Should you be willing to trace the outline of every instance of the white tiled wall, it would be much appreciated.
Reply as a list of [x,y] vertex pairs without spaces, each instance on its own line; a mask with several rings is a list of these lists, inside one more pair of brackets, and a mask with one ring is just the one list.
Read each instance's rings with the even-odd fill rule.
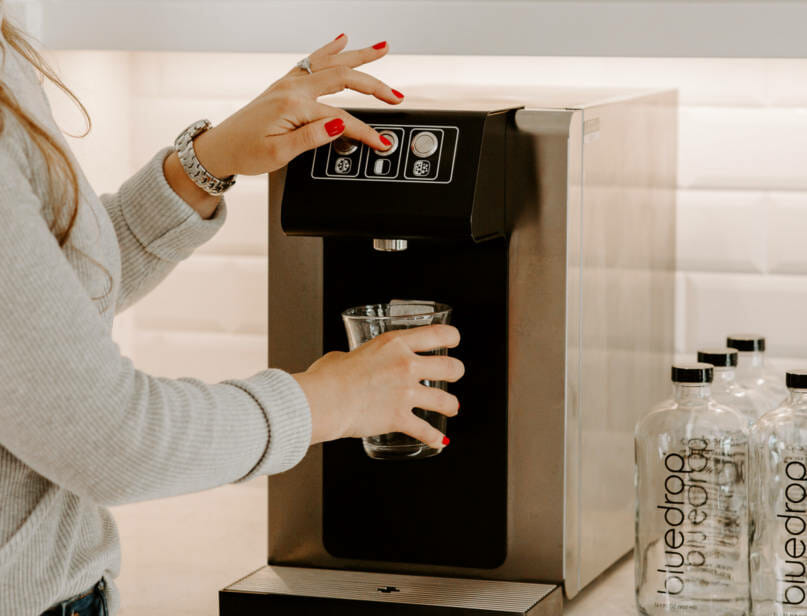
[[[767,333],[772,358],[778,366],[807,365],[807,326],[801,326],[807,304],[807,71],[807,61],[785,60],[389,57],[371,70],[402,91],[414,83],[477,83],[503,88],[527,82],[551,85],[677,87],[681,93],[679,160],[677,354],[690,357],[699,345],[718,345],[728,331],[751,330]],[[231,213],[224,230],[170,276],[162,286],[123,317],[117,334],[122,346],[140,368],[165,376],[191,375],[211,380],[246,375],[264,367],[266,360],[266,179],[242,177],[228,198]],[[102,190],[110,190],[190,122],[204,116],[218,122],[259,92],[299,57],[295,55],[178,54],[65,52],[55,54],[66,79],[88,105],[96,123],[92,136],[74,146],[91,180]],[[123,586],[149,593],[143,579],[165,551],[165,538],[157,540],[126,510],[121,513],[124,539],[132,551],[141,553],[139,577],[124,566]],[[263,524],[227,507],[231,496],[216,491],[204,506],[229,510],[227,522],[261,538],[248,547],[238,547],[224,559],[245,560],[242,574],[264,557]],[[213,588],[201,588],[183,596],[170,613],[216,614]],[[64,101],[56,96],[53,106],[73,131],[77,125]],[[222,558],[220,543],[197,546],[211,558]],[[150,604],[140,594],[132,606],[147,608]],[[164,573],[183,579],[181,570]],[[215,583],[232,581],[223,575]]]

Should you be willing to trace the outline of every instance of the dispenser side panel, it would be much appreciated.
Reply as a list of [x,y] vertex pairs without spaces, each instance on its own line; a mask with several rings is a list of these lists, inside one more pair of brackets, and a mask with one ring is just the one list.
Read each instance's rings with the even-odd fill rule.
[[511,579],[562,583],[564,567],[564,463],[566,331],[567,166],[570,157],[568,131],[572,113],[564,111],[528,111],[529,129],[512,130],[508,136],[507,173],[507,208],[512,230],[509,252],[509,444],[508,504],[510,513],[509,559],[495,575]]
[[294,372],[302,372],[322,354],[322,239],[314,237],[289,237],[282,231],[280,221],[281,210],[280,206],[284,192],[286,169],[272,173],[269,180],[270,208],[268,238],[269,253],[268,308],[268,366]]
[[[269,180],[268,337],[268,366],[292,372],[303,371],[322,354],[322,238],[289,237],[282,231],[280,222],[281,208],[285,185],[286,169],[271,173]],[[303,460],[291,470],[268,478],[268,546],[269,562],[322,549],[319,533],[321,515],[321,445],[311,447]]]
[[566,594],[571,596],[632,548],[634,527],[633,456],[633,429],[638,419],[667,394],[666,374],[674,352],[675,203],[677,118],[677,95],[667,92],[585,110],[582,124],[583,184],[580,305],[581,309],[580,469],[568,488],[579,493],[576,530],[579,541],[579,570],[567,570]]
[[581,446],[581,409],[582,347],[580,342],[582,334],[582,313],[581,296],[582,274],[581,264],[583,185],[583,112],[579,109],[573,116],[569,127],[568,186],[567,207],[566,294],[565,437],[564,466],[565,470],[564,559],[564,590],[568,596],[573,596],[580,586],[579,576],[580,566],[580,493],[578,480],[582,461]]

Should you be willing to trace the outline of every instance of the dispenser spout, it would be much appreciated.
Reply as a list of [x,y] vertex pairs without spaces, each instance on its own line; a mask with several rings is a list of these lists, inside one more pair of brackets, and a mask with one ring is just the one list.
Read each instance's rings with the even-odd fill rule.
[[385,252],[397,252],[406,250],[408,246],[407,240],[401,239],[373,239],[373,246],[375,250]]

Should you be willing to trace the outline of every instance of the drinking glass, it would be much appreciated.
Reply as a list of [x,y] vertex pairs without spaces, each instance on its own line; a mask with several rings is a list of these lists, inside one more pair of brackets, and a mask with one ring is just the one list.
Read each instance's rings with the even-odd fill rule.
[[[346,310],[342,314],[351,350],[387,331],[449,323],[452,309],[447,305],[429,301],[408,301],[394,300],[389,303],[359,306]],[[365,453],[370,457],[376,459],[403,459],[426,458],[439,454],[441,450],[433,448],[405,434],[396,432],[362,438]],[[442,432],[446,432],[447,418],[438,412],[415,408],[414,413]],[[446,390],[448,384],[444,381],[422,380],[423,385]],[[425,355],[447,355],[447,348],[443,348],[418,354]]]

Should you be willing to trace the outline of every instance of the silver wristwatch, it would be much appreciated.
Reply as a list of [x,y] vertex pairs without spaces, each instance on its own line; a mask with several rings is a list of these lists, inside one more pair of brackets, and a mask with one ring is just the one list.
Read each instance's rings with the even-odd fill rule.
[[207,171],[198,159],[194,147],[193,140],[199,135],[212,127],[211,121],[205,119],[195,122],[188,127],[176,138],[174,146],[184,170],[192,181],[204,191],[213,196],[218,196],[235,184],[235,175],[224,178],[218,178]]

